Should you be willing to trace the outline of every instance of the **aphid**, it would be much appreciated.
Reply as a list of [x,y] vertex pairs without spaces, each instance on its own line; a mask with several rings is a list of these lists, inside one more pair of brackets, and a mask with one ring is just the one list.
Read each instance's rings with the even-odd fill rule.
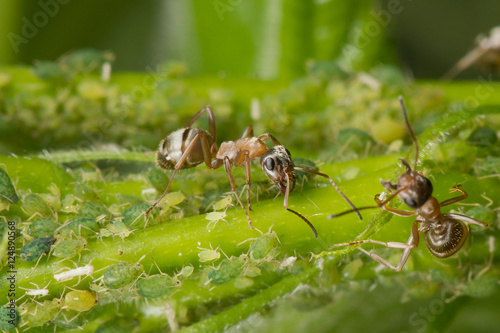
[[207,228],[211,228],[212,223],[214,227],[220,220],[224,220],[225,222],[225,218],[227,215],[225,211],[221,212],[210,212],[206,214],[205,219],[209,221]]
[[146,218],[145,213],[150,207],[147,203],[141,203],[132,206],[125,210],[122,215],[124,219],[123,218],[123,223],[130,228],[142,226],[146,224]]
[[87,264],[87,265],[75,268],[75,269],[70,270],[62,272],[63,273],[54,274],[54,279],[59,282],[67,281],[72,279],[75,277],[79,277],[79,278],[84,275],[88,276],[92,274],[94,272],[94,268],[91,264]]
[[103,282],[105,286],[111,289],[116,289],[124,287],[132,283],[141,275],[144,270],[143,265],[138,263],[120,263],[112,266],[103,272]]
[[61,306],[63,302],[62,299],[55,298],[52,300],[46,300],[40,303],[36,302],[26,302],[20,307],[22,315],[23,321],[23,326],[25,325],[29,327],[38,327],[43,325],[50,321],[60,310]]
[[255,239],[250,246],[249,253],[250,259],[258,261],[268,259],[274,259],[280,252],[279,244],[279,240],[277,234],[273,231],[269,231],[269,232]]
[[59,227],[55,232],[68,237],[71,233],[79,235],[83,237],[87,237],[94,236],[98,233],[99,229],[99,225],[97,223],[95,218],[87,217],[80,216],[73,219],[69,220]]
[[[243,210],[251,229],[253,226],[248,211],[251,211],[250,194],[250,164],[253,159],[260,158],[261,167],[268,178],[278,185],[284,198],[284,208],[293,213],[305,221],[313,231],[317,238],[317,233],[314,227],[303,215],[287,207],[289,194],[295,187],[295,170],[322,176],[328,179],[332,185],[353,209],[357,209],[340,190],[328,175],[315,171],[295,167],[288,150],[271,134],[266,133],[254,138],[252,125],[248,126],[239,140],[223,142],[218,150],[215,122],[211,106],[206,106],[194,115],[183,128],[172,133],[160,143],[157,155],[157,164],[164,169],[174,170],[169,182],[162,196],[147,210],[146,215],[159,204],[168,192],[176,173],[181,169],[190,168],[197,166],[203,163],[210,169],[215,169],[224,166],[229,178],[232,191]],[[243,204],[237,192],[232,170],[233,166],[244,166],[245,170],[247,190],[247,200],[248,212]],[[209,131],[191,127],[205,110],[208,117]],[[275,147],[268,148],[265,141],[271,139]]]
[[216,202],[212,205],[213,210],[216,211],[222,210],[226,208],[232,204],[232,198],[229,196],[228,196]]
[[190,265],[183,267],[182,269],[176,276],[182,279],[183,279],[187,278],[191,276],[194,270],[194,267]]
[[[452,204],[467,198],[467,193],[458,185],[452,188],[449,192],[458,192],[462,195],[444,201],[440,203],[432,195],[433,188],[431,182],[419,171],[412,171],[409,163],[405,159],[400,160],[406,168],[406,173],[400,175],[397,184],[392,184],[388,181],[380,181],[386,189],[396,191],[382,202],[378,195],[374,198],[378,206],[363,207],[358,209],[380,208],[398,216],[416,216],[416,220],[412,223],[411,235],[406,243],[394,242],[383,242],[370,239],[366,240],[337,244],[331,247],[358,245],[366,243],[380,244],[389,248],[405,249],[399,263],[396,268],[384,259],[359,247],[358,249],[383,265],[396,271],[400,271],[408,259],[412,249],[419,245],[419,234],[422,232],[426,246],[433,255],[439,258],[446,258],[456,253],[464,244],[468,236],[469,230],[465,222],[482,227],[487,227],[487,223],[463,215],[452,213],[445,214],[441,213],[441,207]],[[416,169],[418,162],[418,143],[410,125],[402,97],[400,97],[400,102],[407,127],[415,146],[415,157],[414,168]],[[402,201],[415,211],[409,211],[388,207],[386,204],[398,195]],[[327,216],[331,218],[340,216],[353,211],[347,211],[343,213]]]
[[248,258],[246,255],[242,255],[238,257],[233,256],[228,259],[224,259],[217,268],[212,268],[208,273],[208,282],[214,285],[220,285],[225,284],[232,281],[241,275],[241,271],[248,262]]
[[488,37],[481,34],[482,35],[477,36],[476,41],[477,46],[458,61],[443,77],[444,80],[450,80],[457,76],[461,72],[473,64],[477,65],[485,70],[491,71],[491,70],[500,68],[500,26],[492,28]]
[[156,298],[170,295],[178,289],[182,284],[180,280],[176,277],[172,277],[166,274],[161,273],[163,274],[159,274],[141,278],[137,282],[137,290],[138,294],[145,298]]
[[53,237],[49,237],[47,238],[38,238],[24,245],[21,250],[20,255],[21,259],[28,262],[38,261],[44,253],[48,253],[52,245],[56,239]]
[[85,201],[79,205],[79,215],[94,218],[96,218],[102,215],[104,215],[109,218],[111,215],[107,208],[103,205],[99,203],[92,201]]
[[61,311],[53,318],[51,322],[55,327],[60,328],[67,330],[72,330],[76,329],[83,330],[83,326],[87,324],[88,320],[83,316],[81,316],[79,312],[70,310],[68,311]]
[[96,303],[95,297],[90,291],[84,290],[72,290],[65,295],[65,306],[70,310],[76,311],[80,312],[87,311],[93,308]]
[[19,198],[12,182],[6,171],[1,168],[0,169],[0,199],[4,199],[13,204],[14,204],[19,201]]
[[198,253],[199,261],[202,262],[207,262],[216,260],[220,258],[220,252],[218,251],[218,247],[214,250],[210,245],[210,249],[207,249],[198,247],[198,249],[203,250]]
[[30,193],[24,197],[22,201],[23,203],[23,209],[28,216],[36,216],[47,217],[53,214],[49,206],[39,195],[34,193]]
[[76,197],[81,199],[82,200],[92,201],[98,199],[98,196],[94,189],[88,185],[81,183],[77,183],[74,188],[73,192]]
[[81,253],[87,244],[86,239],[81,237],[76,237],[75,239],[69,238],[68,239],[60,238],[54,245],[52,255],[59,258],[68,259],[73,257]]
[[31,237],[37,238],[50,237],[54,236],[56,228],[62,226],[54,220],[50,218],[39,218],[32,221],[29,229],[29,233]]
[[40,287],[36,284],[32,282],[29,282],[38,288],[35,289],[27,289],[20,287],[19,288],[26,290],[25,295],[30,296],[35,296],[33,297],[42,296],[40,297],[46,296],[49,294],[49,290],[47,288],[50,283],[50,282],[44,287],[43,288],[39,288]]
[[13,304],[11,308],[10,306],[11,302],[8,306],[1,306],[0,309],[0,330],[2,330],[8,332],[14,330],[19,324],[21,320],[21,316],[19,312]]
[[118,220],[117,220],[112,223],[106,225],[106,229],[110,232],[110,236],[115,235],[116,235],[123,239],[128,237],[132,232],[130,230],[122,221]]

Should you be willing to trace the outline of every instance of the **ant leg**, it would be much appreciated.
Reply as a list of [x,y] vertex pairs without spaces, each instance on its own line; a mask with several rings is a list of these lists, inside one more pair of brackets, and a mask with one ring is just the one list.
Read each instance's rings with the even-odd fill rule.
[[470,66],[477,61],[480,57],[484,55],[488,50],[487,48],[476,47],[476,48],[470,51],[455,64],[448,72],[443,75],[441,79],[445,81],[452,80],[456,76],[462,71]]
[[[165,190],[159,199],[146,211],[145,215],[146,219],[153,208],[154,209],[159,203],[166,195],[170,187],[177,172],[182,166],[190,155],[194,148],[198,140],[201,140],[205,164],[211,169],[213,169],[211,162],[212,156],[209,142],[204,133],[202,131],[196,135],[183,153],[176,165],[175,165],[173,173]],[[199,113],[203,111],[202,109]]]
[[187,122],[183,128],[190,128],[195,121],[199,118],[204,111],[208,112],[207,113],[208,120],[209,124],[209,131],[214,138],[215,140],[216,138],[216,130],[214,117],[213,112],[211,108],[211,106],[207,105],[199,111]]
[[253,126],[252,125],[248,125],[243,134],[241,138],[249,138],[254,137],[253,128]]
[[290,188],[289,183],[290,182],[289,177],[287,173],[285,173],[287,184],[285,193],[284,204],[284,208],[288,211],[293,213],[299,217],[309,225],[309,226],[312,230],[316,239],[318,236],[317,231],[310,221],[308,220],[302,215],[296,211],[293,210],[288,208],[288,204]]
[[375,198],[375,200],[377,204],[380,208],[393,214],[399,216],[404,216],[404,217],[417,215],[419,214],[415,211],[408,211],[394,208],[386,206],[387,200],[385,202],[381,202],[377,195]]
[[261,135],[256,138],[261,141],[265,141],[267,139],[271,139],[275,145],[281,145],[279,141],[272,135],[268,133],[265,133]]
[[250,190],[251,186],[250,177],[251,179],[250,163],[249,152],[247,151],[244,152],[245,156],[245,173],[246,177],[247,193],[247,200],[248,210],[251,211],[252,211],[251,206],[251,201],[250,197],[251,193]]
[[342,197],[352,208],[357,214],[360,220],[362,220],[362,217],[358,210],[354,205],[345,195],[335,183],[327,174],[316,171],[310,170],[305,169],[297,167],[294,167],[294,169],[300,171],[310,173],[324,177],[328,179],[331,184],[335,189]]
[[349,243],[337,244],[331,247],[361,244],[366,243],[372,243],[381,245],[385,246],[389,248],[404,249],[404,251],[399,263],[396,267],[391,264],[386,260],[374,253],[369,252],[361,248],[357,249],[366,254],[381,264],[395,271],[401,271],[408,259],[411,252],[413,248],[417,247],[419,243],[419,235],[418,224],[421,220],[416,219],[412,226],[411,235],[406,243],[394,242],[383,242],[372,240],[367,240]]
[[253,226],[250,218],[247,211],[244,206],[236,190],[236,188],[232,171],[232,167],[230,159],[226,156],[224,159],[224,166],[229,178],[230,183],[232,190],[236,197],[245,214],[249,224],[252,230],[254,228]]
[[441,214],[445,217],[448,217],[453,219],[462,220],[475,225],[482,227],[487,227],[488,225],[487,223],[480,221],[470,217],[459,214],[453,213],[449,213],[447,214]]
[[450,193],[456,192],[460,192],[461,194],[460,196],[446,200],[440,203],[440,205],[441,207],[449,205],[465,199],[469,196],[468,195],[461,187],[461,184],[459,184],[450,189]]

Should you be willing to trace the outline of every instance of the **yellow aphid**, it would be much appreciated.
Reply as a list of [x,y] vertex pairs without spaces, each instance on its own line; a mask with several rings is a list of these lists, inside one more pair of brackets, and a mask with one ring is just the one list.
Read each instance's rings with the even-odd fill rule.
[[165,197],[165,200],[168,204],[170,206],[175,206],[183,202],[185,198],[185,196],[181,193],[183,192],[170,192],[172,193],[168,193]]
[[96,302],[94,295],[90,291],[84,290],[74,290],[65,295],[65,304],[68,309],[80,312],[87,311],[93,308]]

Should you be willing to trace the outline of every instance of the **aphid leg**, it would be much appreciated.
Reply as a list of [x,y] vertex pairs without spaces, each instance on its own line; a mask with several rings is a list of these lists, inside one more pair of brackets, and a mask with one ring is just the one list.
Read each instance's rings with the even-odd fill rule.
[[450,189],[450,193],[456,192],[460,192],[461,194],[460,196],[446,200],[440,203],[441,208],[442,207],[445,206],[464,200],[468,197],[468,194],[461,188],[461,184],[459,184]]
[[186,149],[177,163],[174,168],[174,170],[167,186],[165,190],[161,196],[145,213],[145,217],[149,217],[148,216],[152,209],[154,209],[166,195],[170,187],[177,172],[182,166],[190,155],[196,144],[198,140],[201,140],[205,164],[206,164],[208,168],[213,169],[211,162],[212,158],[210,145],[204,133],[201,132],[196,135],[192,141]]
[[362,217],[358,210],[354,205],[345,195],[330,177],[326,174],[321,172],[310,170],[305,169],[297,167],[294,167],[294,169],[300,171],[310,173],[324,177],[328,179],[331,184],[335,189],[350,206],[352,207],[353,211],[355,211],[361,221]]
[[247,211],[240,198],[236,190],[236,188],[232,171],[232,167],[230,159],[226,156],[224,159],[224,165],[226,172],[227,172],[231,187],[232,191],[235,195],[246,216],[246,217],[251,229],[252,228],[253,230],[253,226],[250,218]]
[[317,231],[310,221],[305,218],[304,216],[297,212],[293,210],[288,208],[288,204],[290,188],[290,181],[289,177],[287,173],[285,173],[285,175],[287,182],[284,201],[284,208],[288,211],[293,213],[299,217],[309,225],[309,226],[312,230],[316,239],[318,236]]

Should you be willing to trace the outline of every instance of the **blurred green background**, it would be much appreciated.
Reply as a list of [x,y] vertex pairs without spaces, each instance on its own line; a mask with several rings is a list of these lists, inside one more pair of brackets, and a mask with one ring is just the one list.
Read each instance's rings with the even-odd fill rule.
[[[0,7],[0,64],[16,64],[31,65],[35,59],[53,60],[70,51],[89,47],[113,51],[116,55],[115,69],[121,71],[146,71],[168,60],[177,60],[187,63],[191,75],[211,75],[268,79],[296,77],[304,73],[306,59],[334,59],[348,51],[347,46],[358,41],[366,52],[351,59],[352,67],[364,69],[379,63],[400,63],[417,78],[439,78],[463,55],[473,47],[474,38],[480,33],[487,33],[494,26],[500,24],[500,3],[486,0],[472,1],[462,0],[434,1],[430,0],[412,1],[370,1],[324,0],[310,1],[288,0],[185,0],[116,1],[88,0],[46,0],[42,1],[1,1]],[[471,69],[459,77],[472,78],[478,75],[477,70]],[[387,12],[388,8],[395,8],[394,14],[387,17],[381,11]],[[386,34],[386,23],[391,23]],[[359,31],[363,31],[363,36],[359,38]]]

